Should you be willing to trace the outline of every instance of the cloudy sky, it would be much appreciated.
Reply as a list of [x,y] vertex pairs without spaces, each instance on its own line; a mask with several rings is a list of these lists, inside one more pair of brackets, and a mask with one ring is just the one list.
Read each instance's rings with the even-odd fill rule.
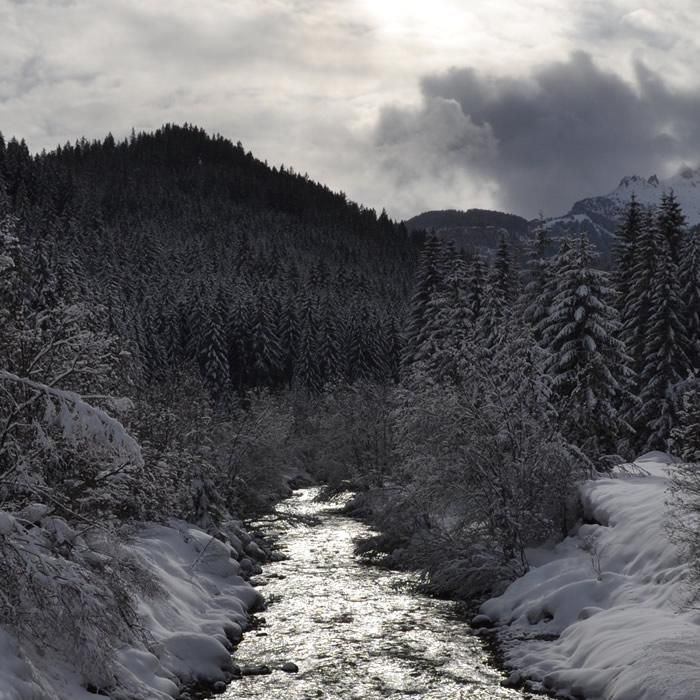
[[700,164],[700,15],[695,0],[674,0],[646,5],[627,0],[0,0],[0,132],[25,138],[34,151],[81,137],[124,136],[132,129],[153,129],[165,122],[192,122],[239,141],[269,163],[290,165],[368,205],[403,218],[431,208],[494,207],[526,215],[563,213],[575,199],[612,190],[624,174],[671,175],[683,164]]

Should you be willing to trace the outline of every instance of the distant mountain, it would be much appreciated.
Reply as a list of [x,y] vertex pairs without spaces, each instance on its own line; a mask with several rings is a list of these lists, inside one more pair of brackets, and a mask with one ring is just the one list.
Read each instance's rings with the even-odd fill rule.
[[[609,194],[582,199],[574,203],[569,212],[561,216],[545,219],[545,224],[553,238],[585,231],[602,252],[604,258],[609,257],[620,215],[634,194],[640,203],[647,206],[658,205],[663,193],[673,190],[691,226],[700,225],[700,169],[685,167],[675,176],[662,180],[655,175],[645,178],[637,175],[625,176],[616,188]],[[480,252],[488,255],[494,248],[503,233],[517,251],[537,225],[538,220],[529,221],[519,216],[491,210],[471,209],[466,211],[452,210],[441,210],[425,212],[404,222],[409,230],[433,230],[442,238],[453,241],[456,245],[468,252]]]
[[585,230],[603,251],[607,251],[614,236],[620,214],[633,195],[644,205],[651,206],[658,204],[663,193],[673,190],[691,226],[700,224],[700,169],[683,168],[677,175],[661,181],[656,175],[646,178],[635,175],[623,177],[617,188],[606,195],[587,198],[577,201],[566,215],[545,220],[547,226],[555,236]]
[[434,230],[441,238],[454,242],[456,246],[470,253],[477,252],[487,253],[494,250],[501,235],[505,235],[507,239],[514,247],[519,248],[528,235],[529,224],[526,219],[516,215],[495,211],[480,209],[470,209],[466,211],[452,210],[441,210],[425,212],[404,222],[409,231],[422,230]]

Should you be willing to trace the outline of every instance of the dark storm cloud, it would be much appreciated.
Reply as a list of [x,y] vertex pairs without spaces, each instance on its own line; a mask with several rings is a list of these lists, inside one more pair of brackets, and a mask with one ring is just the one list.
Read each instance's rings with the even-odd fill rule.
[[[498,185],[496,199],[503,208],[532,215],[542,208],[547,213],[562,213],[578,198],[610,190],[623,174],[665,172],[680,161],[695,163],[700,157],[700,95],[673,89],[659,76],[639,63],[636,84],[630,84],[612,72],[599,68],[587,53],[575,52],[566,62],[553,62],[533,70],[527,79],[493,77],[472,68],[456,69],[422,79],[424,105],[419,113],[393,109],[384,111],[375,136],[380,149],[399,140],[406,161],[414,151],[417,164],[422,160],[425,142],[449,144],[443,153],[442,165],[445,170],[461,169]],[[433,116],[436,102],[460,107],[450,120]]]
[[[628,171],[650,172],[696,160],[698,101],[690,91],[698,86],[700,19],[695,0],[641,7],[633,0],[470,0],[257,0],[108,0],[0,0],[0,132],[26,138],[32,151],[81,137],[126,136],[131,129],[153,129],[166,122],[191,122],[244,143],[263,159],[292,166],[364,203],[403,218],[429,208],[499,205],[529,213],[566,209],[575,198],[608,190]],[[595,57],[595,64],[584,53],[555,64],[582,46]],[[655,72],[638,67],[636,77],[630,67],[641,60]],[[445,71],[453,65],[473,68]],[[526,80],[506,77],[524,73]]]

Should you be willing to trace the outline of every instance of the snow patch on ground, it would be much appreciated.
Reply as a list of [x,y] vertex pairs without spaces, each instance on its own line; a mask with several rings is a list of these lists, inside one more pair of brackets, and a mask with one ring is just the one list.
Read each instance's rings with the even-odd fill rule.
[[660,453],[651,453],[620,469],[611,477],[584,482],[580,492],[587,521],[598,524],[583,524],[576,534],[552,548],[532,552],[533,568],[509,587],[504,594],[485,603],[480,610],[500,625],[499,635],[505,647],[506,663],[548,687],[593,700],[697,700],[700,692],[700,665],[696,654],[700,646],[700,614],[689,609],[688,567],[680,550],[670,541],[666,528],[668,517],[667,492],[673,459]]
[[[113,698],[136,697],[163,700],[176,697],[182,684],[200,680],[210,682],[226,679],[232,664],[230,650],[233,642],[238,640],[248,620],[248,610],[260,603],[260,594],[240,576],[240,566],[237,560],[245,556],[240,540],[232,535],[233,546],[212,537],[202,530],[182,521],[173,521],[166,525],[144,525],[125,547],[140,560],[153,579],[152,592],[139,597],[140,620],[150,639],[148,646],[129,647],[119,650],[118,671]],[[0,700],[85,700],[96,697],[81,687],[81,680],[74,672],[47,658],[42,659],[40,650],[33,654],[27,644],[21,650],[8,630],[0,629]]]

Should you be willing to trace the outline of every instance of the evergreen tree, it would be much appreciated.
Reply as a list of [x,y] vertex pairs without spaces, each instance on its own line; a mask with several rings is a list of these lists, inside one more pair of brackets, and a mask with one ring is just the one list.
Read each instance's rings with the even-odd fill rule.
[[276,386],[281,382],[284,372],[284,355],[277,332],[277,315],[274,310],[274,302],[268,290],[264,288],[259,290],[252,326],[252,343],[254,384],[262,386]]
[[279,320],[279,326],[277,332],[280,342],[284,372],[285,381],[288,387],[291,387],[292,380],[296,361],[299,344],[299,327],[293,298],[289,297],[283,305]]
[[692,380],[682,391],[676,426],[671,431],[671,444],[673,454],[677,455],[685,462],[696,464],[700,461],[700,387],[697,380]]
[[307,297],[302,310],[300,341],[294,374],[294,382],[297,387],[305,389],[310,394],[319,394],[323,387],[323,378],[321,374],[318,359],[318,327],[315,309],[311,297]]
[[644,364],[652,306],[652,296],[656,281],[657,270],[661,247],[661,241],[657,232],[652,211],[647,211],[643,216],[636,247],[633,257],[632,269],[625,298],[621,300],[621,320],[622,326],[620,336],[632,361],[632,367],[639,378]]
[[688,377],[691,367],[686,351],[688,340],[683,323],[683,305],[681,299],[677,265],[668,239],[660,236],[659,240],[654,283],[651,294],[650,314],[645,336],[644,352],[640,378],[640,405],[636,418],[639,434],[648,436],[645,445],[649,449],[667,450],[672,429],[676,419],[673,395],[674,385]]
[[230,381],[225,328],[226,309],[223,294],[219,291],[207,318],[204,332],[200,346],[200,365],[202,376],[213,396],[217,399],[223,395]]
[[374,354],[376,346],[369,336],[368,329],[363,321],[367,318],[367,311],[360,308],[359,313],[352,315],[348,329],[347,349],[348,355],[348,378],[351,383],[373,379],[376,362]]
[[422,342],[426,323],[428,319],[428,308],[434,295],[441,291],[443,282],[445,255],[444,244],[433,234],[427,239],[421,252],[413,293],[410,304],[404,346],[403,365],[407,370],[415,360],[418,349]]
[[657,217],[657,230],[662,239],[666,241],[672,263],[678,265],[680,261],[680,253],[685,235],[686,220],[681,208],[673,191],[662,194]]
[[556,286],[549,315],[540,325],[543,344],[549,353],[546,366],[565,426],[564,433],[574,443],[596,456],[616,452],[619,440],[629,433],[630,428],[620,415],[619,409],[627,395],[631,373],[623,343],[618,339],[619,323],[617,313],[613,305],[614,292],[609,286],[606,274],[594,266],[594,248],[584,233],[567,245],[557,262]]
[[681,298],[683,306],[682,324],[688,339],[687,354],[690,367],[696,377],[700,371],[700,242],[698,229],[693,229],[685,239],[681,248],[680,279]]
[[527,282],[525,286],[525,296],[523,319],[531,326],[534,339],[539,343],[540,339],[538,331],[538,326],[548,314],[551,301],[551,264],[548,254],[551,243],[543,220],[541,218],[529,247],[529,256],[527,275]]
[[487,344],[493,345],[502,334],[506,332],[507,321],[511,316],[514,310],[516,294],[516,284],[509,246],[503,235],[499,241],[494,260],[493,266],[488,276],[488,282],[486,288],[485,302],[481,311],[479,324],[481,337]]
[[342,371],[341,352],[338,333],[335,320],[336,314],[331,309],[326,308],[321,324],[319,342],[319,372],[324,383],[332,383],[340,379],[343,373]]
[[630,201],[625,210],[623,218],[617,232],[613,250],[615,265],[614,275],[613,279],[617,297],[617,306],[623,327],[633,322],[633,312],[634,300],[632,294],[637,256],[643,229],[645,223],[643,210],[633,193]]
[[416,355],[416,359],[423,371],[427,371],[433,378],[442,381],[459,381],[459,363],[474,332],[474,321],[468,297],[468,282],[466,265],[461,256],[455,254],[450,263],[443,285],[443,289],[434,293],[429,301],[427,319]]
[[483,310],[485,293],[486,275],[486,266],[481,255],[478,252],[473,259],[470,268],[470,275],[468,296],[468,300],[472,316],[475,322],[480,320]]

